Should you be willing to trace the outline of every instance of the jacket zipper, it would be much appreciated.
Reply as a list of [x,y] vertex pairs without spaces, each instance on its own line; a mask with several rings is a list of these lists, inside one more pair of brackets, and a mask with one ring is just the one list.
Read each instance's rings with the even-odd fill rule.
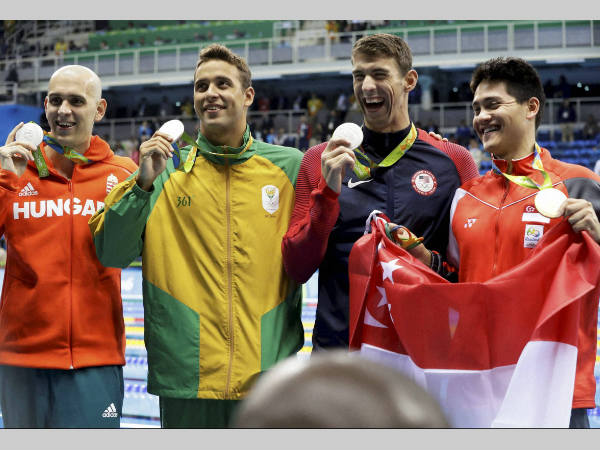
[[510,182],[506,179],[504,179],[505,186],[504,193],[500,203],[496,221],[495,226],[495,237],[496,235],[494,250],[494,256],[493,263],[492,276],[496,275],[498,257],[499,253],[499,228],[500,220],[502,212],[502,208],[507,197],[509,190],[510,186]]
[[70,214],[71,220],[70,239],[71,243],[70,248],[70,256],[69,260],[70,266],[70,291],[69,314],[68,332],[69,336],[69,350],[71,362],[70,369],[74,369],[73,352],[73,344],[72,340],[73,338],[72,327],[73,319],[72,321],[73,307],[73,249],[74,217],[73,213],[74,203],[74,196],[72,183],[71,179],[68,179],[68,187],[70,195]]
[[229,162],[227,159],[225,163],[226,177],[226,236],[227,254],[226,259],[227,281],[228,318],[229,352],[229,359],[225,394],[225,398],[228,399],[230,394],[230,388],[232,368],[233,361],[234,343],[233,316],[232,291],[232,272],[231,239],[231,216],[230,193],[230,171]]

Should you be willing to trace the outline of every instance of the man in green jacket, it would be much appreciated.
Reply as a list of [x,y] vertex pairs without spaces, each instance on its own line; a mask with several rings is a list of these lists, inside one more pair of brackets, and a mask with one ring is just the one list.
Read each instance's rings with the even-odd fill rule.
[[295,183],[302,155],[297,149],[270,145],[253,139],[246,122],[247,111],[254,98],[249,69],[245,61],[223,46],[214,44],[201,51],[194,78],[194,108],[201,122],[200,131],[195,145],[180,150],[178,168],[173,165],[173,150],[169,136],[159,131],[140,146],[140,170],[126,181],[117,186],[105,200],[105,208],[89,220],[98,256],[106,266],[125,267],[139,254],[143,259],[143,286],[145,317],[145,341],[149,361],[148,391],[160,397],[161,423],[163,427],[226,427],[237,404],[245,395],[259,374],[280,360],[296,353],[303,345],[300,287],[288,277],[282,265],[281,240],[287,228],[293,206]]

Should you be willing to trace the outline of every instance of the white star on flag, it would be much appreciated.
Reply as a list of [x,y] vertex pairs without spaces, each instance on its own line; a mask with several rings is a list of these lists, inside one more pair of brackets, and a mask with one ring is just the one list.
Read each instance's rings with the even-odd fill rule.
[[397,266],[395,263],[400,259],[395,259],[389,262],[382,262],[380,263],[382,267],[383,271],[383,281],[385,281],[386,277],[390,279],[393,284],[394,282],[392,275],[394,271],[403,267],[404,266]]

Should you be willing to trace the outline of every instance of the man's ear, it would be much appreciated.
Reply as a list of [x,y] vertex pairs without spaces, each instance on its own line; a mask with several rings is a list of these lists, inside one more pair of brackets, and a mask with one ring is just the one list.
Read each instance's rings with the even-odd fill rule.
[[244,106],[249,107],[250,107],[253,102],[255,94],[255,92],[252,86],[249,87],[245,89],[245,97]]
[[538,98],[536,97],[531,97],[527,102],[527,118],[530,119],[535,119],[535,118],[539,111],[540,107],[540,102]]
[[107,105],[107,101],[103,98],[101,98],[99,102],[98,102],[96,114],[94,119],[96,123],[97,122],[100,121],[104,116],[106,111]]
[[405,91],[408,92],[412,91],[416,87],[418,79],[418,75],[417,73],[414,69],[410,69],[404,77],[405,87]]

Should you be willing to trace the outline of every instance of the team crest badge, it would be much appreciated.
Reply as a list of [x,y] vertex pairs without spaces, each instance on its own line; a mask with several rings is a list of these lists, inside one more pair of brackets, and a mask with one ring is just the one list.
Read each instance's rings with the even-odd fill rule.
[[425,170],[419,170],[412,176],[411,183],[414,190],[421,195],[427,196],[432,195],[436,191],[437,187],[437,180],[432,172]]
[[114,174],[110,174],[107,178],[106,185],[106,193],[109,194],[112,189],[118,184],[118,179]]
[[265,210],[270,214],[272,214],[278,210],[279,206],[279,190],[276,186],[270,185],[266,185],[262,187],[262,205]]

